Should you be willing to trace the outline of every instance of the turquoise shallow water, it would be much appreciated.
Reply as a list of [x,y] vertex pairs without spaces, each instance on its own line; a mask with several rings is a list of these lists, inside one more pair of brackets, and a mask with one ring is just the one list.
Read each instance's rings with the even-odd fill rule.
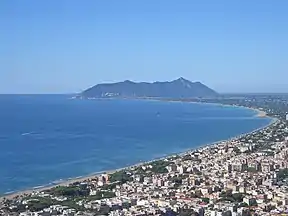
[[40,96],[26,95],[19,96],[15,95],[1,95],[0,100],[0,143],[1,147],[0,158],[0,194],[49,184],[57,180],[86,175],[95,172],[119,168],[137,163],[144,160],[149,160],[200,146],[246,133],[268,124],[272,119],[255,117],[255,111],[247,109],[208,104],[131,100],[69,100],[67,96],[44,95]]

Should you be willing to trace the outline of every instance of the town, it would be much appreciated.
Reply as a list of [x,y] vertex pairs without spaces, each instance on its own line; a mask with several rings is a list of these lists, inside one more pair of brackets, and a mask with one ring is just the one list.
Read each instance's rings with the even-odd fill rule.
[[208,100],[203,99],[199,102],[209,102],[254,108],[264,112],[273,119],[273,123],[266,127],[242,136],[203,147],[183,153],[167,157],[163,159],[137,165],[114,172],[91,177],[83,181],[76,181],[67,186],[57,186],[52,188],[40,190],[10,198],[4,197],[1,202],[0,215],[41,216],[63,215],[70,216],[83,215],[140,216],[150,215],[211,216],[288,215],[288,124],[287,120],[288,100],[279,96],[250,96],[241,98],[230,97],[219,99]]

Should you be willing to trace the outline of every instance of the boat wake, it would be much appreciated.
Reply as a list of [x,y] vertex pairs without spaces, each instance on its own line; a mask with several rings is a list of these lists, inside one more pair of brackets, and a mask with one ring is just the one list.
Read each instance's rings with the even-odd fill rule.
[[20,134],[23,136],[25,136],[30,135],[34,132],[29,132],[25,133]]

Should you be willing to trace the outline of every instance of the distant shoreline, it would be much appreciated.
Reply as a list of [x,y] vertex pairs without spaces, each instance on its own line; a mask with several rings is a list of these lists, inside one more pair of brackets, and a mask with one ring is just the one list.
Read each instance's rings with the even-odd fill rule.
[[237,105],[233,105],[217,103],[209,102],[193,101],[189,101],[178,99],[174,99],[156,98],[146,97],[142,97],[136,98],[138,97],[132,98],[128,98],[130,97],[124,98],[126,97],[120,98],[115,97],[99,98],[81,98],[73,97],[68,99],[77,100],[118,100],[116,99],[123,100],[144,100],[153,101],[172,102],[186,103],[205,104],[218,105],[230,107],[236,107],[253,110],[253,111],[257,112],[256,117],[267,117],[267,113],[265,111],[255,108],[248,107]]
[[[165,156],[138,163],[128,166],[116,169],[109,170],[96,172],[87,175],[82,177],[74,177],[64,180],[59,183],[52,184],[48,186],[43,186],[35,187],[30,189],[26,189],[10,193],[11,194],[0,194],[0,203],[5,199],[12,199],[18,196],[23,196],[31,194],[37,192],[45,191],[58,186],[68,186],[76,182],[81,182],[98,177],[104,174],[111,174],[115,172],[136,167],[156,161],[158,161],[174,157],[178,155],[184,155],[194,150],[214,146],[218,144],[232,140],[239,139],[244,136],[250,134],[254,133],[263,129],[269,127],[280,120],[276,118],[268,117],[272,120],[268,124],[260,128],[254,130],[247,133],[242,134],[223,140],[217,141],[210,143],[204,144],[198,147],[189,149],[182,152],[169,154]],[[149,99],[146,98],[145,100],[163,101],[168,102],[179,102],[188,103],[209,104],[218,105],[232,107],[237,107],[252,110],[258,112],[255,116],[260,118],[267,117],[267,113],[262,110],[243,106],[229,105],[217,103],[211,103],[187,101],[171,100]],[[144,100],[143,98],[140,100]]]

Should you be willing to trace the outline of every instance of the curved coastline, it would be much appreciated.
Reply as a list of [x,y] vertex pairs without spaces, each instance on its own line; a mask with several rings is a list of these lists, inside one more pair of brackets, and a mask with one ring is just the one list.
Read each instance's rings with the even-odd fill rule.
[[[268,124],[249,132],[242,134],[226,139],[217,141],[210,143],[203,144],[200,146],[188,149],[181,152],[168,154],[162,157],[156,158],[146,161],[138,163],[117,169],[94,172],[90,174],[83,176],[73,177],[66,179],[56,180],[45,185],[39,186],[18,191],[14,191],[8,192],[4,194],[0,194],[0,203],[4,199],[12,199],[18,196],[21,196],[50,189],[56,186],[67,186],[73,183],[81,181],[85,181],[103,174],[110,174],[119,171],[127,169],[131,169],[140,166],[156,161],[168,159],[177,156],[181,156],[186,154],[192,151],[199,150],[204,148],[211,147],[224,142],[228,142],[232,140],[241,139],[241,137],[260,131],[271,126],[281,120],[274,117],[270,117],[262,110],[248,107],[232,105],[229,105],[217,103],[193,102],[183,101],[165,101],[168,102],[179,102],[205,104],[218,105],[230,107],[235,107],[252,110],[256,112],[255,117],[260,118],[269,118],[272,120]],[[148,99],[151,100],[158,101],[160,100],[154,99]]]

